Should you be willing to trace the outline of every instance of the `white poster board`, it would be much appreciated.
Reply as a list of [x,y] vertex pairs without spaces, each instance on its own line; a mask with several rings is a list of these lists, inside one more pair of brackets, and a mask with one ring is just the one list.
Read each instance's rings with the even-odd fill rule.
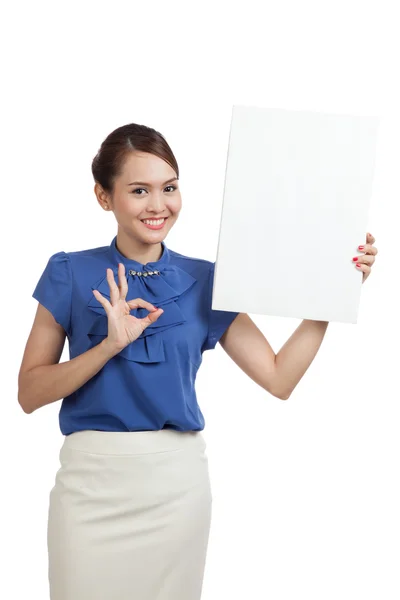
[[317,320],[356,323],[362,282],[362,272],[357,270],[351,258],[363,253],[357,249],[359,244],[365,243],[374,169],[379,117],[327,114],[316,112],[241,106],[233,106],[226,170],[223,202],[215,271],[212,305],[213,309]]

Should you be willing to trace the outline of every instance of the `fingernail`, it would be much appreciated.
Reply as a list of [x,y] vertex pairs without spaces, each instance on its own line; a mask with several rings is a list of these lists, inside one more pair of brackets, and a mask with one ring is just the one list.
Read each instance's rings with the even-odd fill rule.
[[356,267],[360,267],[362,266],[358,263],[357,262]]
[[363,250],[364,248],[363,244],[362,246],[361,244],[358,248],[358,249]]
[[359,257],[353,257],[352,261],[353,259],[353,261],[357,261]]

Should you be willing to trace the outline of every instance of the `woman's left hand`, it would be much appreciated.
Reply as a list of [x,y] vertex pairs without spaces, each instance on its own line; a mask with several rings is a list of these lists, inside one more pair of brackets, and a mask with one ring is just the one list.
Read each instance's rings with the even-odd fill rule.
[[371,272],[372,266],[375,261],[375,257],[378,252],[377,248],[373,245],[375,241],[375,239],[371,233],[367,233],[366,240],[367,243],[358,247],[358,250],[364,253],[360,256],[353,257],[353,263],[356,263],[356,269],[363,271],[363,279],[362,284],[367,279]]

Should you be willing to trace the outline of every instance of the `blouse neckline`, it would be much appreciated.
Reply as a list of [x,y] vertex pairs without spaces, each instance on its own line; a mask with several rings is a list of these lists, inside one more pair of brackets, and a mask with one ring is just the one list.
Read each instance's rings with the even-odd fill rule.
[[133,269],[139,272],[149,270],[157,270],[165,266],[169,263],[170,257],[170,253],[168,248],[164,241],[161,242],[162,247],[163,251],[161,256],[158,261],[149,262],[144,264],[134,260],[126,257],[122,254],[119,251],[116,244],[117,236],[115,236],[112,241],[109,248],[111,257],[113,261],[116,265],[120,262],[124,264],[127,268]]

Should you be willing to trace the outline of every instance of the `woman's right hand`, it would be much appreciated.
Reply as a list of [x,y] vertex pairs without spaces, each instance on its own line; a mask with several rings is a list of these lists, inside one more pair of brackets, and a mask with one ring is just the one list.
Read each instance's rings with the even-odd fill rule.
[[[158,319],[164,311],[155,307],[150,303],[140,298],[133,299],[127,301],[126,297],[128,290],[128,286],[125,274],[125,267],[122,262],[118,264],[118,278],[119,284],[117,287],[112,269],[107,268],[107,279],[110,290],[110,297],[111,303],[97,290],[93,290],[93,294],[105,310],[108,320],[108,335],[105,341],[113,353],[117,353],[130,343],[136,340],[147,327]],[[138,307],[146,308],[150,313],[142,318],[137,318],[129,314],[131,310]]]

